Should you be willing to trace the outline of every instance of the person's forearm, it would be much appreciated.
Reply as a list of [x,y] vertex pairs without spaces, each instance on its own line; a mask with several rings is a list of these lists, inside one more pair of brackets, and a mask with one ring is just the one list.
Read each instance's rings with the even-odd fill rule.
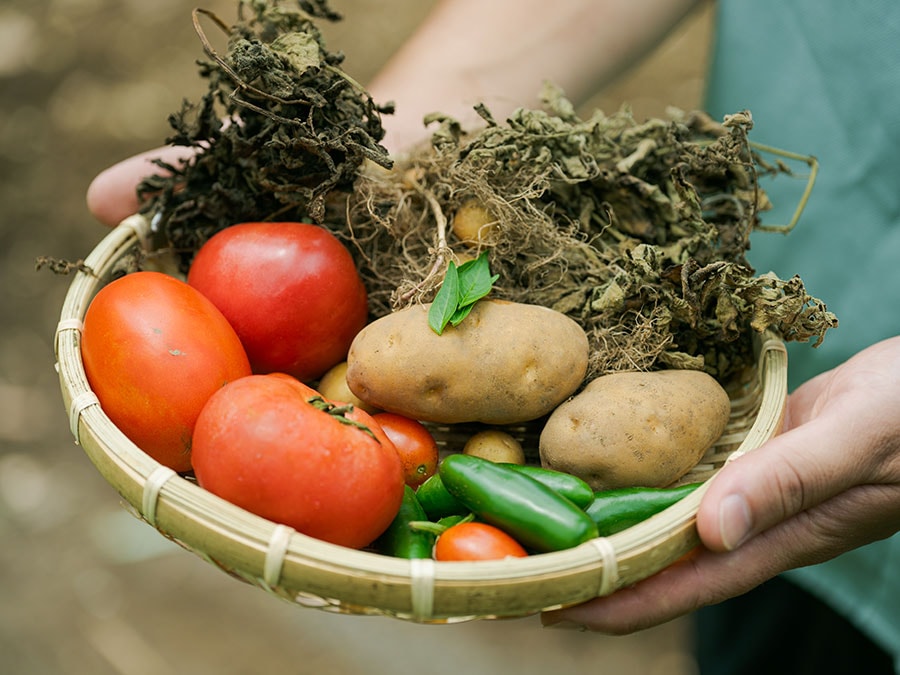
[[700,0],[555,0],[551,2],[532,0],[443,0],[367,87],[378,102],[395,101],[397,114],[385,117],[386,143],[392,150],[401,149],[425,136],[422,118],[433,111],[452,115],[467,125],[478,121],[472,107],[484,102],[499,119],[521,106],[536,107],[542,83],[547,80],[561,87],[572,102],[579,104],[650,51]]

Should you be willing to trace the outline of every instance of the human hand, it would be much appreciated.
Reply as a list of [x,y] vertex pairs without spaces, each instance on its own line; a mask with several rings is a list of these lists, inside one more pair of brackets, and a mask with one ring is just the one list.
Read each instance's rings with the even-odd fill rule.
[[144,177],[163,173],[163,169],[153,163],[153,159],[160,159],[174,166],[192,154],[193,150],[180,146],[166,146],[141,153],[126,159],[106,169],[94,178],[87,191],[86,200],[89,211],[101,222],[112,227],[137,211],[138,205],[137,186]]
[[784,571],[821,562],[868,543],[893,535],[900,527],[900,379],[900,336],[869,347],[838,367],[807,382],[788,398],[783,434],[725,466],[712,481],[697,513],[697,527],[703,545],[680,561],[632,587],[568,608],[543,613],[541,622],[546,626],[574,627],[614,634],[625,634],[658,625],[699,608],[738,596]]

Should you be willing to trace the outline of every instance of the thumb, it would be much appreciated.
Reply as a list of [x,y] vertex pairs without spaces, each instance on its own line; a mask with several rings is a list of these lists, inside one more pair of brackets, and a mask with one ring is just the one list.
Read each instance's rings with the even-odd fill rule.
[[706,548],[720,552],[733,550],[755,535],[847,489],[854,484],[858,470],[847,451],[850,444],[843,437],[846,431],[818,418],[787,431],[758,448],[726,464],[711,482],[698,510],[697,529]]
[[152,162],[157,158],[174,165],[192,154],[192,149],[173,145],[148,151],[128,158],[106,169],[95,177],[88,188],[86,198],[88,209],[97,220],[109,226],[115,226],[125,218],[135,213],[138,208],[137,186],[144,177],[165,173],[163,169]]

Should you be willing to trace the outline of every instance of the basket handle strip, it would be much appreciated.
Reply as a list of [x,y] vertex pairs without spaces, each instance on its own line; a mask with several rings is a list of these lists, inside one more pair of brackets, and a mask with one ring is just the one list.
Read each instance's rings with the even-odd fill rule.
[[413,617],[418,620],[430,618],[433,614],[435,575],[434,559],[425,558],[417,559],[410,559],[410,595]]
[[142,514],[144,518],[151,526],[156,527],[156,513],[159,495],[163,486],[168,480],[176,475],[176,472],[167,466],[159,465],[151,472],[145,483],[142,494]]
[[70,429],[75,441],[76,445],[80,445],[79,419],[82,413],[85,409],[93,405],[99,405],[99,400],[93,391],[88,390],[80,393],[71,400],[69,408],[69,413]]
[[54,338],[54,350],[58,355],[59,347],[59,337],[61,332],[68,330],[73,330],[79,333],[83,332],[84,325],[82,320],[77,317],[71,317],[62,319],[58,322]]
[[289,547],[291,537],[296,530],[283,524],[277,524],[273,529],[266,552],[263,569],[263,582],[270,590],[279,584],[284,561]]
[[599,585],[597,593],[598,597],[606,596],[613,592],[617,588],[619,580],[619,574],[617,556],[615,547],[608,537],[598,537],[586,542],[593,546],[600,555],[601,563],[601,572]]

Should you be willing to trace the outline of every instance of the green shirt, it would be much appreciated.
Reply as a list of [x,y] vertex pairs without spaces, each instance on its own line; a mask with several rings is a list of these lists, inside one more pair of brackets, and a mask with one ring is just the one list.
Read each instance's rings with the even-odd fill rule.
[[[888,0],[720,0],[706,106],[715,118],[747,108],[755,118],[751,140],[817,158],[821,167],[812,196],[796,228],[788,235],[755,233],[749,258],[758,272],[773,271],[783,278],[801,275],[810,294],[823,299],[841,323],[816,350],[807,344],[789,345],[789,371],[792,388],[813,375],[837,365],[861,349],[884,338],[900,334],[900,1]],[[790,579],[820,595],[893,654],[900,673],[900,534],[855,551],[829,562],[788,573]],[[763,216],[764,223],[781,224],[788,222],[805,185],[804,177],[779,177],[764,186],[775,208]],[[805,164],[795,164],[798,173],[806,171]]]

